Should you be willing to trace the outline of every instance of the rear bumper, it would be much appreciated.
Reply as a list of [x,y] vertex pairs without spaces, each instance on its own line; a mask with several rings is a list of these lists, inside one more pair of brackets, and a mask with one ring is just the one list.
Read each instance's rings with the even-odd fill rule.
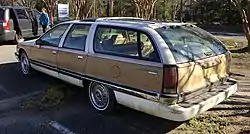
[[4,30],[2,34],[0,34],[0,41],[3,41],[1,42],[6,41],[11,41],[15,39],[16,31],[14,30]]
[[236,81],[232,79],[229,80],[234,82],[233,83],[233,84],[228,86],[228,88],[224,89],[219,92],[217,92],[211,96],[206,99],[193,104],[188,107],[183,107],[177,104],[173,105],[163,104],[165,103],[158,103],[160,102],[145,99],[130,95],[116,91],[114,91],[115,93],[116,98],[117,102],[121,104],[136,110],[144,112],[158,117],[175,121],[184,121],[194,117],[204,112],[225,100],[230,96],[236,92],[238,87]]
[[[205,100],[195,104],[189,107],[183,107],[177,104],[175,105],[170,106],[164,105],[162,104],[159,108],[159,114],[158,116],[163,118],[172,120],[177,121],[184,121],[194,117],[212,108],[216,105],[227,99],[230,96],[236,92],[238,88],[237,82],[235,80],[231,79],[230,80],[230,81],[234,81],[234,84],[230,86],[226,89],[217,93],[217,94]],[[167,113],[169,114],[166,114]]]

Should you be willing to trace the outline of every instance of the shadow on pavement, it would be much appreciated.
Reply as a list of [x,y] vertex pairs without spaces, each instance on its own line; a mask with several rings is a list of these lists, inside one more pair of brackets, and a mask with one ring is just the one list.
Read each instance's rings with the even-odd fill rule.
[[185,122],[176,122],[159,118],[137,111],[131,109],[120,105],[118,105],[117,109],[114,113],[110,114],[101,113],[94,110],[89,102],[88,98],[87,89],[75,89],[77,90],[75,94],[70,101],[63,106],[55,108],[49,112],[48,116],[51,120],[56,121],[75,133],[79,134],[84,133],[98,134],[101,133],[108,133],[131,134],[164,134],[169,132]]
[[53,80],[53,78],[47,76],[39,73],[35,76],[30,77],[28,76],[23,75],[20,70],[19,63],[17,62],[12,63],[0,64],[0,100],[13,97],[20,96],[26,94],[32,93],[36,91],[43,90],[46,86],[46,82]]

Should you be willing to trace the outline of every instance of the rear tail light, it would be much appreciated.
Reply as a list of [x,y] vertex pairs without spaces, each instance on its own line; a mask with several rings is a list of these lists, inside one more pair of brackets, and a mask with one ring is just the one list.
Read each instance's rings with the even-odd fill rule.
[[163,88],[163,93],[177,93],[176,89],[177,87],[178,76],[177,71],[177,67],[165,67],[164,69],[164,73]]
[[4,21],[3,24],[3,29],[6,30],[10,30],[10,21]]

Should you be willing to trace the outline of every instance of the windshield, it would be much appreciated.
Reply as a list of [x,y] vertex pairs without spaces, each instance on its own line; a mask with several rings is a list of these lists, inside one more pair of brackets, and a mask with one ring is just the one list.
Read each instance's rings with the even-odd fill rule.
[[168,27],[164,27],[156,29],[156,30],[161,36],[172,51],[174,56],[177,63],[183,62],[194,61],[200,59],[209,57],[225,53],[227,51],[220,41],[219,41],[213,37],[207,32],[197,27],[187,26],[172,26]]
[[4,16],[4,10],[2,9],[0,9],[0,20],[3,20]]

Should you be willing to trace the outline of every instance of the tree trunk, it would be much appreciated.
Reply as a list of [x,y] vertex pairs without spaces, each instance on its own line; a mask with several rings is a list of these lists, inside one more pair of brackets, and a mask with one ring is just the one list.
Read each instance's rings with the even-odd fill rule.
[[110,16],[114,16],[114,0],[110,0]]
[[53,24],[54,20],[54,9],[52,8],[49,13],[50,19],[51,24]]
[[182,24],[183,20],[183,0],[181,0],[180,3],[180,21]]
[[240,1],[236,0],[230,0],[231,2],[236,8],[239,12],[240,13],[243,25],[243,27],[245,34],[246,38],[248,41],[248,51],[250,51],[250,26],[249,22],[250,18],[250,4],[249,0],[245,5],[246,6],[242,7],[242,3]]
[[248,42],[248,49],[250,52],[250,33],[249,33],[247,35],[246,33],[246,37]]

